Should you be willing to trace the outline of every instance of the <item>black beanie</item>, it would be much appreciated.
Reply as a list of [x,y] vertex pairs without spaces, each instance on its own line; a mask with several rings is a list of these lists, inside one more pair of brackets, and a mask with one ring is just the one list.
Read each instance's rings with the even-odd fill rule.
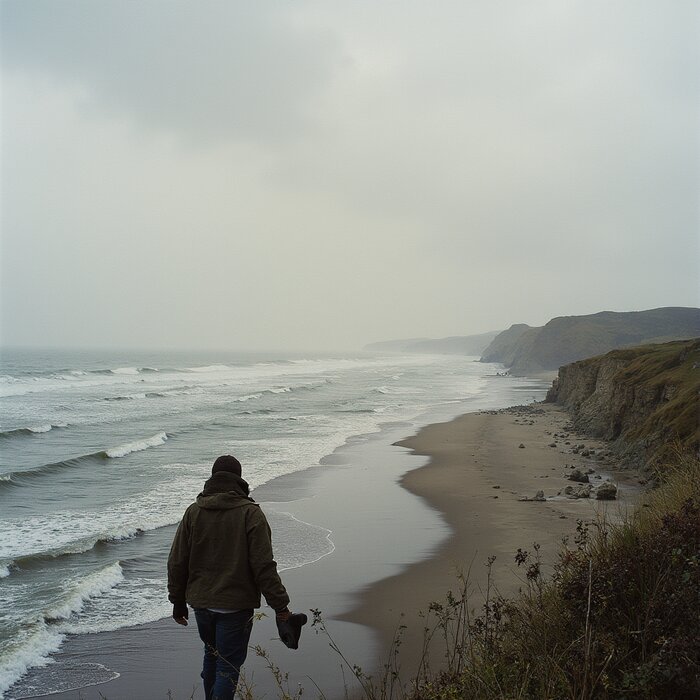
[[239,461],[234,457],[230,455],[224,455],[217,458],[214,463],[212,469],[212,474],[223,471],[230,472],[235,474],[240,477],[242,472],[241,465]]

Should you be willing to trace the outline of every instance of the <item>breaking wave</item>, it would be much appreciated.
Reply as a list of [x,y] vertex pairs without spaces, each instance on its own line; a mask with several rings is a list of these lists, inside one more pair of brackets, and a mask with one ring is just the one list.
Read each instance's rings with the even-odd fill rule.
[[120,458],[132,453],[145,450],[151,447],[155,447],[163,444],[167,441],[168,437],[165,432],[161,432],[149,438],[124,444],[118,447],[106,450],[105,453],[108,458]]
[[21,632],[5,652],[0,667],[0,698],[20,678],[32,667],[43,666],[49,663],[49,657],[59,649],[67,634],[56,623],[67,621],[80,612],[88,601],[104,594],[120,583],[124,578],[120,563],[116,562],[70,583],[52,606],[42,611],[39,618],[25,623]]
[[145,373],[155,373],[160,371],[159,369],[148,367],[120,367],[122,368],[108,369],[89,370],[89,374],[107,375],[111,374],[114,375],[135,375]]
[[104,401],[120,401],[144,399],[152,399],[163,398],[173,396],[199,394],[204,393],[204,388],[197,386],[184,386],[170,389],[164,389],[159,391],[139,392],[104,397]]
[[0,431],[0,438],[8,438],[34,435],[48,432],[54,429],[67,427],[68,423],[58,423],[56,424],[44,424],[33,426]]
[[119,562],[115,562],[94,573],[90,574],[80,581],[76,587],[68,592],[64,597],[59,599],[52,607],[44,611],[43,615],[45,622],[54,622],[60,620],[67,620],[72,615],[79,612],[88,600],[109,590],[123,580],[124,576]]
[[89,462],[110,459],[122,458],[134,452],[141,451],[164,444],[168,439],[167,433],[161,432],[149,438],[128,443],[115,447],[44,465],[31,469],[20,471],[11,472],[0,475],[0,486],[24,485],[24,483],[35,479],[47,474],[53,473],[68,468],[73,468]]

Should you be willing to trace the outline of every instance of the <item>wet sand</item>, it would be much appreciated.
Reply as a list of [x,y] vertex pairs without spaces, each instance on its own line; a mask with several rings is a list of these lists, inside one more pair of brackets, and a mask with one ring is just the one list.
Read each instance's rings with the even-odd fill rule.
[[[464,415],[452,421],[425,427],[414,437],[397,443],[414,454],[430,457],[429,465],[405,474],[400,483],[442,514],[452,534],[427,559],[414,563],[397,574],[369,586],[358,599],[354,608],[344,619],[375,628],[379,634],[382,658],[386,659],[398,625],[405,624],[399,656],[404,682],[411,678],[423,653],[423,630],[426,624],[419,611],[426,612],[431,601],[444,601],[447,590],[459,590],[458,573],[469,571],[472,607],[482,606],[487,579],[486,559],[494,555],[493,577],[501,594],[516,593],[523,577],[513,560],[519,546],[530,551],[534,542],[540,543],[546,572],[555,561],[563,537],[574,534],[577,518],[592,520],[598,510],[607,511],[610,517],[619,517],[636,498],[640,490],[631,473],[615,473],[612,464],[599,461],[598,455],[587,458],[571,453],[572,446],[582,443],[598,452],[606,447],[601,442],[575,436],[570,430],[568,414],[554,405],[539,404],[527,410],[512,409]],[[557,494],[573,483],[565,478],[566,464],[595,469],[601,480],[590,474],[593,485],[611,476],[620,486],[619,500],[606,502],[589,499],[571,500]],[[532,497],[541,489],[549,500],[543,502],[518,500],[523,496]],[[442,653],[438,646],[431,651],[431,667],[438,663]],[[570,434],[566,440],[553,435]]]
[[[413,429],[408,423],[385,427],[384,432],[356,440],[324,460],[322,466],[278,478],[252,492],[265,512],[279,510],[328,529],[336,551],[315,563],[281,572],[294,611],[320,610],[331,634],[352,662],[371,669],[379,655],[375,630],[337,618],[354,604],[356,592],[369,582],[395,574],[413,562],[428,557],[437,542],[447,536],[447,529],[438,513],[396,484],[404,472],[425,462],[423,458],[408,456],[390,444]],[[53,700],[142,700],[165,699],[170,689],[174,700],[203,697],[200,679],[202,648],[191,612],[189,627],[182,628],[169,619],[110,632],[69,637],[51,665],[34,671],[19,685],[26,690],[36,674],[49,673],[59,679],[63,669],[71,668],[71,676],[82,675],[87,683],[92,676],[100,684],[48,695]],[[345,696],[340,656],[330,648],[328,637],[307,625],[303,631],[299,651],[288,650],[278,639],[272,611],[263,604],[261,611],[269,616],[254,625],[251,646],[259,645],[267,651],[270,660],[288,675],[291,690],[303,683],[307,695],[318,696],[314,683],[331,699]],[[244,667],[244,676],[254,688],[255,697],[277,698],[278,692],[267,662],[251,650]],[[104,683],[110,671],[120,676]],[[7,697],[28,696],[11,691]],[[348,679],[350,691],[356,686]]]

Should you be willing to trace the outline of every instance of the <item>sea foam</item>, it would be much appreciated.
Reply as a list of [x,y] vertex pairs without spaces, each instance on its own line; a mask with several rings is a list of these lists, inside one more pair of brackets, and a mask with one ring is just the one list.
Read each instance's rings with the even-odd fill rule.
[[105,453],[109,458],[120,458],[132,453],[145,450],[151,447],[155,447],[163,444],[167,441],[168,437],[165,432],[161,432],[149,438],[124,444],[120,446],[106,450]]
[[5,651],[0,659],[0,698],[4,697],[5,692],[32,667],[43,666],[52,662],[49,654],[57,652],[66,636],[42,622],[30,631],[25,629],[20,632],[10,648]]
[[25,623],[0,657],[0,698],[4,697],[4,693],[32,667],[43,666],[53,661],[49,655],[59,650],[66,633],[53,623],[58,620],[68,620],[82,610],[86,602],[105,593],[121,582],[124,577],[118,561],[82,578],[69,582],[65,592],[52,607],[44,611],[42,617],[33,623]]
[[63,598],[59,599],[52,607],[44,611],[44,618],[47,622],[59,620],[67,620],[74,614],[80,612],[87,600],[104,593],[114,587],[124,578],[120,564],[118,561],[83,578],[67,591]]

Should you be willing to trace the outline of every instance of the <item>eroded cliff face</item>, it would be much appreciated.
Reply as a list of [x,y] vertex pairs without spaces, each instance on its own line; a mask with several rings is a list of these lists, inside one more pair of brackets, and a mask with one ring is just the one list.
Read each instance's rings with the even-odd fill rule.
[[619,350],[561,367],[546,400],[561,404],[570,410],[575,427],[585,433],[613,441],[625,465],[656,466],[673,449],[698,450],[698,392],[700,388],[700,339]]

